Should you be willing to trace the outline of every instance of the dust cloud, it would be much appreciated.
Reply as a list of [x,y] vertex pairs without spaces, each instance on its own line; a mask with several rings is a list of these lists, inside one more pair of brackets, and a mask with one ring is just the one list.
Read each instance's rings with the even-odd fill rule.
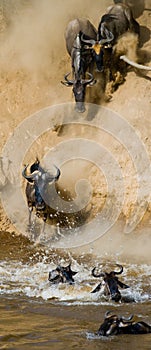
[[[96,14],[99,13],[101,17],[101,11],[99,11],[100,3],[96,8],[96,5],[92,7],[91,2],[88,0],[82,3],[81,1],[76,1],[76,9],[75,6],[75,1],[71,1],[70,3],[66,0],[63,3],[61,0],[57,0],[56,4],[49,0],[32,0],[31,2],[21,0],[23,1],[1,1],[1,6],[3,10],[1,17],[4,16],[1,20],[7,24],[2,32],[1,44],[3,47],[1,54],[1,64],[6,67],[9,65],[9,68],[14,69],[23,68],[32,71],[46,70],[53,71],[60,62],[61,57],[65,54],[65,50],[64,33],[67,23],[74,18],[86,16],[96,21]],[[111,2],[107,1],[102,1],[101,10],[105,7]],[[87,10],[91,8],[91,12]]]

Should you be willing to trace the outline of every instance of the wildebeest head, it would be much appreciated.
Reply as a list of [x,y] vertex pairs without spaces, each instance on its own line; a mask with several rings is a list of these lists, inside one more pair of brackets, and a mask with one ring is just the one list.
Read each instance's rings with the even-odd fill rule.
[[49,272],[49,275],[48,280],[52,283],[58,284],[59,283],[67,283],[71,284],[75,281],[74,280],[73,276],[78,273],[74,271],[72,271],[71,266],[71,264],[67,265],[69,266],[63,267],[60,265],[57,266],[57,268]]
[[97,36],[97,40],[89,39],[85,38],[87,37],[83,35],[81,37],[81,41],[89,46],[87,47],[90,48],[90,46],[93,50],[96,64],[98,70],[101,71],[103,70],[104,61],[103,63],[104,48],[112,49],[111,43],[113,40],[114,39],[114,35],[109,31],[105,28],[104,29],[105,37],[100,39],[99,38],[98,34]]
[[68,77],[70,73],[67,73],[64,77],[65,81],[61,81],[61,83],[68,87],[73,86],[73,93],[75,98],[76,104],[76,109],[77,111],[82,113],[85,112],[85,103],[84,105],[86,90],[86,86],[93,86],[96,82],[92,74],[87,72],[87,74],[89,77],[89,79],[83,79],[80,77],[76,78],[72,80],[70,79],[69,81]]
[[[110,295],[111,299],[117,302],[121,299],[121,294],[118,288],[118,286],[124,289],[125,288],[129,288],[129,286],[120,281],[116,275],[118,275],[122,273],[123,272],[123,268],[122,266],[117,264],[120,268],[120,270],[118,271],[111,271],[110,273],[104,272],[99,273],[101,274],[96,274],[95,271],[96,268],[93,268],[92,273],[93,276],[96,277],[103,277],[103,279],[105,283],[105,293],[106,295]],[[91,292],[93,293],[98,292],[101,288],[102,283],[98,283],[100,284]]]
[[109,311],[107,311],[104,318],[104,321],[97,332],[97,335],[105,336],[121,334],[144,334],[151,333],[151,326],[149,325],[145,322],[141,321],[135,322],[134,320],[134,316],[132,315],[128,316],[130,317],[118,316],[113,313]]
[[104,321],[101,325],[97,332],[97,335],[106,336],[110,335],[114,335],[118,333],[118,316],[113,313],[109,311],[108,310],[105,314]]
[[48,171],[41,167],[38,157],[35,162],[31,165],[29,174],[27,174],[27,171],[28,165],[24,166],[24,168],[22,172],[22,176],[27,180],[26,190],[26,194],[28,203],[28,207],[30,207],[30,213],[29,222],[31,219],[31,211],[33,207],[35,207],[38,215],[38,211],[41,211],[45,209],[46,202],[49,201],[48,194],[47,193],[48,185],[51,184],[59,179],[60,175],[60,169],[55,166],[56,170],[57,170],[55,175],[50,174]]
[[48,171],[41,167],[40,163],[38,159],[38,157],[35,162],[31,165],[30,169],[30,173],[28,175],[27,173],[27,169],[29,165],[26,165],[23,170],[22,173],[23,177],[29,182],[35,183],[39,184],[50,183],[54,182],[58,180],[60,176],[60,172],[61,173],[59,168],[55,166],[55,167],[57,171],[55,175],[50,174]]
[[132,324],[131,320],[133,319],[133,315],[130,315],[128,318],[124,317],[119,317],[115,314],[113,312],[107,311],[105,314],[104,318],[104,322],[101,325],[98,331],[97,330],[97,335],[106,336],[112,335],[116,335],[120,333],[122,333],[122,328],[129,326]]

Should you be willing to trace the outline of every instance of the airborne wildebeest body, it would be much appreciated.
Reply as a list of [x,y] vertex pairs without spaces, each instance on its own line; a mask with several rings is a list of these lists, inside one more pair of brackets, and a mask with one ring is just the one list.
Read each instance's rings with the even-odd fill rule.
[[106,336],[124,334],[144,334],[151,333],[151,326],[146,323],[142,321],[137,322],[133,321],[133,315],[130,316],[126,318],[121,316],[119,317],[115,314],[111,312],[107,311],[104,318],[104,321],[97,332],[97,335],[102,336]]
[[[120,281],[116,275],[118,275],[122,273],[123,272],[123,268],[122,266],[117,264],[120,268],[120,271],[111,271],[110,273],[104,272],[99,273],[101,274],[96,274],[95,271],[96,268],[95,267],[92,271],[92,275],[95,277],[103,277],[103,281],[105,282],[105,292],[104,290],[105,295],[110,296],[112,300],[116,301],[117,303],[120,299],[121,301],[121,294],[118,288],[119,287],[123,289],[128,288],[129,288],[129,286]],[[91,292],[93,293],[97,292],[101,289],[102,283],[102,282]]]
[[[130,31],[139,36],[140,28],[138,22],[134,19],[131,11],[129,7],[123,4],[116,4],[118,5],[113,5],[108,8],[106,12],[102,17],[98,27],[97,36],[97,41],[91,40],[83,40],[86,44],[91,44],[95,52],[95,56],[97,67],[100,72],[104,67],[108,68],[112,68],[113,54],[113,47],[117,42],[120,36]],[[103,57],[108,50],[110,56],[110,60],[106,61]],[[106,43],[102,40],[106,39]]]
[[[66,47],[68,52],[71,57],[71,63],[72,67],[73,79],[69,81],[68,77],[69,73],[65,75],[65,81],[61,83],[67,86],[73,86],[73,91],[76,103],[76,110],[79,112],[84,112],[85,110],[84,102],[85,100],[86,86],[88,85],[92,86],[96,82],[93,77],[92,71],[93,67],[93,54],[91,49],[87,50],[84,48],[84,44],[81,41],[81,37],[82,33],[95,40],[97,36],[97,32],[95,28],[88,19],[83,18],[79,19],[75,19],[70,22],[69,23],[66,29],[65,34]],[[89,79],[86,79],[86,72],[89,77]]]
[[140,16],[143,12],[145,8],[145,4],[146,0],[114,0],[114,3],[117,4],[121,3],[126,5],[129,6],[132,11],[134,18],[136,18]]
[[128,31],[130,31],[138,35],[139,37],[140,33],[140,27],[138,23],[134,18],[131,9],[126,5],[120,3],[120,4],[113,5],[109,7],[108,8],[105,15],[103,15],[99,24],[98,29],[98,40],[105,37],[106,33],[104,32],[104,28],[106,29],[113,34],[114,38],[111,44],[115,44],[120,36]]
[[[106,96],[108,98],[110,98],[113,91],[117,89],[118,85],[122,84],[125,80],[125,77],[127,73],[127,63],[136,68],[141,69],[147,70],[151,70],[151,67],[141,65],[136,62],[137,58],[137,53],[139,37],[140,29],[138,22],[133,17],[131,9],[126,5],[121,3],[110,6],[102,17],[98,27],[97,40],[88,40],[82,37],[83,42],[92,47],[94,51],[96,64],[99,71],[104,71],[104,84]],[[106,43],[102,42],[106,37]]]
[[58,180],[60,176],[60,170],[56,167],[57,171],[55,176],[51,174],[43,168],[42,168],[38,159],[36,159],[36,161],[31,165],[30,170],[30,174],[27,175],[27,171],[28,165],[24,167],[23,171],[22,172],[23,177],[27,180],[26,190],[25,190],[27,201],[29,212],[29,225],[31,225],[31,216],[34,206],[36,211],[36,215],[39,216],[41,212],[42,214],[44,223],[47,219],[47,204],[45,199],[47,195],[48,186]]
[[67,265],[69,266],[64,267],[60,265],[57,266],[57,268],[49,272],[49,276],[48,279],[51,283],[55,284],[62,283],[67,283],[71,284],[75,281],[74,280],[73,276],[78,273],[74,271],[72,271],[71,266],[71,264]]

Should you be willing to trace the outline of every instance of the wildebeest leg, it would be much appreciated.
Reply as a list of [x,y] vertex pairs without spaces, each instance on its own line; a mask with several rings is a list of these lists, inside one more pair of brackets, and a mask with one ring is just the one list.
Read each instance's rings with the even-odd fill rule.
[[43,223],[42,232],[43,234],[45,230],[45,226],[47,219],[47,213],[44,213],[43,218]]
[[99,291],[101,288],[102,283],[97,284],[99,285],[90,293],[95,293]]
[[118,285],[123,289],[131,288],[129,286],[118,280]]
[[33,208],[34,207],[30,206],[28,207],[29,213],[29,228],[32,224],[32,221],[31,220]]
[[111,79],[111,72],[109,68],[108,67],[105,71],[105,100],[106,102],[110,101],[110,100],[112,97],[112,87],[113,81]]
[[127,68],[125,64],[124,65],[120,63],[118,57],[115,61],[114,59],[114,63],[111,68],[110,75],[110,92],[111,94],[115,91],[117,90],[118,86],[124,83],[127,71],[126,67]]
[[124,76],[122,75],[120,71],[117,71],[114,76],[114,78],[112,86],[112,92],[113,92],[117,89],[119,85],[123,84],[125,80]]

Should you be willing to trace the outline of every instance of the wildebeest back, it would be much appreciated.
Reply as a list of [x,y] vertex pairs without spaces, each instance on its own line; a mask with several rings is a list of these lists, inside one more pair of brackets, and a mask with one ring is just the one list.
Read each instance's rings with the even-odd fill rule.
[[74,41],[77,35],[80,31],[84,33],[86,35],[95,40],[96,40],[97,36],[97,31],[95,28],[88,19],[84,18],[78,18],[80,19],[75,19],[70,22],[69,23],[65,31],[65,33],[66,47],[69,54],[70,55],[71,55],[71,51],[73,47]]

